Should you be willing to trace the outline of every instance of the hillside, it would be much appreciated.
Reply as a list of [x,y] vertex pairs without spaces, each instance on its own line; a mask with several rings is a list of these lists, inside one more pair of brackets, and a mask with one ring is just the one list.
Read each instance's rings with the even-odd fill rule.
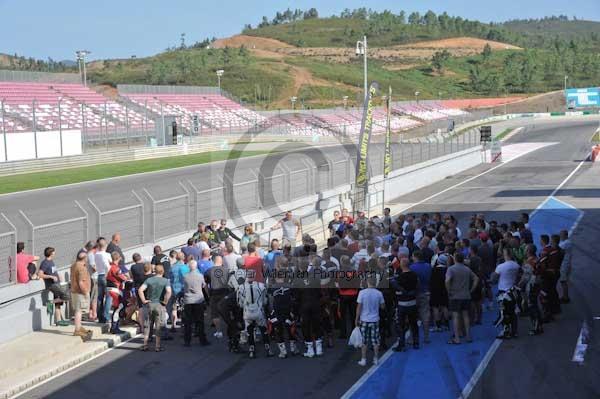
[[[88,64],[88,77],[106,91],[120,83],[217,86],[216,70],[223,69],[222,87],[244,102],[262,108],[274,109],[290,107],[290,97],[298,97],[298,107],[327,107],[343,104],[343,97],[348,97],[349,105],[360,105],[363,87],[363,58],[355,54],[356,41],[366,34],[368,38],[368,80],[379,82],[382,87],[392,86],[395,100],[412,100],[417,90],[421,99],[466,98],[493,96],[521,96],[558,90],[563,87],[565,74],[569,76],[569,85],[575,87],[593,86],[600,82],[600,48],[598,22],[569,20],[564,17],[551,17],[538,20],[510,21],[501,24],[472,21],[446,14],[374,12],[366,9],[345,10],[338,16],[319,18],[317,9],[278,12],[271,21],[266,16],[257,27],[247,25],[241,34],[228,38],[199,42],[188,48],[173,48],[148,58],[100,60]],[[24,70],[55,70],[69,67],[54,62],[0,56],[0,67]]]

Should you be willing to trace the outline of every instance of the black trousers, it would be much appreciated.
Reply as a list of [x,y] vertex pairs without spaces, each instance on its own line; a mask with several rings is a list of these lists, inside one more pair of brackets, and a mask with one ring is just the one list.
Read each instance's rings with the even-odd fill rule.
[[184,307],[183,319],[184,325],[184,342],[188,345],[191,341],[192,335],[192,331],[194,326],[196,327],[196,331],[199,332],[200,340],[201,342],[206,340],[206,336],[204,326],[204,315],[205,303],[199,304],[185,304]]
[[418,316],[417,305],[413,306],[396,306],[396,326],[398,337],[398,343],[401,348],[405,346],[405,334],[408,328],[411,332],[412,338],[414,344],[418,344],[419,340],[419,330],[417,322]]
[[238,305],[234,295],[227,295],[219,302],[218,307],[219,313],[227,325],[226,333],[228,338],[239,343],[240,333],[243,328],[243,321],[242,312]]
[[[348,331],[352,331],[355,326],[356,310],[357,302],[356,304],[357,295],[348,296],[346,295],[340,295],[340,312],[341,316],[340,325],[340,335],[343,339],[348,337]],[[348,330],[348,322],[350,325],[350,330]]]
[[285,335],[287,332],[288,339],[291,341],[296,341],[297,338],[292,324],[285,322],[288,320],[293,323],[289,313],[281,313],[279,314],[275,314],[277,321],[273,323],[272,335],[279,344],[285,342]]
[[322,335],[321,322],[320,303],[315,303],[313,304],[309,303],[305,304],[301,307],[302,333],[305,341],[311,341],[314,339],[321,339]]

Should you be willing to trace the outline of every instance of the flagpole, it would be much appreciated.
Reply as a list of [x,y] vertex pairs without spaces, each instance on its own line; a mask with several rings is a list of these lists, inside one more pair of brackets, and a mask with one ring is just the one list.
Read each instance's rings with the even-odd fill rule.
[[386,101],[387,112],[386,119],[386,128],[384,149],[383,166],[383,174],[382,205],[382,214],[383,216],[386,204],[385,197],[385,188],[387,176],[391,169],[391,109],[392,89],[389,85],[387,100]]

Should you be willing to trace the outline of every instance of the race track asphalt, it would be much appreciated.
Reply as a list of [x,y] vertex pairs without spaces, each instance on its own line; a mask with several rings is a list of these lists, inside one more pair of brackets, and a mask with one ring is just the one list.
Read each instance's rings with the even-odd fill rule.
[[[337,340],[336,347],[317,359],[265,359],[261,351],[257,360],[249,360],[242,356],[227,353],[224,343],[214,341],[210,347],[183,348],[180,339],[168,344],[166,353],[142,353],[137,350],[140,340],[134,340],[24,394],[22,398],[116,398],[133,397],[156,398],[245,397],[328,398],[341,397],[365,371],[356,364],[359,354],[346,348],[343,341]],[[600,231],[597,224],[600,219],[600,168],[585,162],[556,194],[557,198],[585,212],[574,234],[574,262],[572,295],[573,303],[563,306],[563,313],[557,321],[547,326],[545,334],[539,337],[527,337],[527,320],[521,322],[521,338],[502,343],[474,388],[471,398],[575,398],[590,399],[600,397],[600,365],[598,359],[599,339],[595,333],[600,326],[592,317],[600,315],[600,267],[596,250]],[[448,212],[458,215],[464,232],[469,215],[475,212],[484,212],[489,220],[509,221],[516,219],[520,212],[534,210],[569,176],[589,151],[589,139],[597,127],[597,122],[573,122],[568,124],[545,125],[530,129],[509,139],[507,143],[551,142],[558,143],[534,151],[479,177],[410,208],[408,212]],[[409,206],[490,169],[491,165],[482,165],[393,201]],[[592,331],[591,340],[584,365],[577,365],[570,361],[583,320],[588,322]],[[419,399],[420,386],[414,386],[412,398]],[[384,397],[398,397],[396,392],[389,392]]]

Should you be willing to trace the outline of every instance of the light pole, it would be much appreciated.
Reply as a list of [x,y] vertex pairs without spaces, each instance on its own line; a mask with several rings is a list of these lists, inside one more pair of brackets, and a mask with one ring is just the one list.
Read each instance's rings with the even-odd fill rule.
[[415,91],[415,100],[418,105],[418,97],[420,94],[420,92],[419,91]]
[[83,74],[82,78],[84,86],[87,86],[87,77],[86,70],[85,57],[90,54],[91,54],[91,52],[87,50],[77,50],[76,53],[79,66],[80,73],[81,75],[81,71],[83,68]]
[[565,93],[567,89],[567,80],[569,79],[568,75],[565,75],[564,78],[564,89]]
[[220,69],[221,70],[217,70],[216,73],[218,79],[218,83],[219,93],[221,93],[221,77],[223,76],[224,72],[224,70]]
[[364,36],[363,37],[363,41],[357,41],[356,46],[356,56],[363,55],[364,67],[364,99],[368,98],[367,97],[368,90],[367,69],[367,39],[366,35]]
[[2,118],[2,128],[3,136],[4,152],[5,162],[8,162],[8,151],[7,146],[6,127],[5,114],[4,107],[5,99],[2,99],[2,101],[0,101],[0,115]]
[[291,97],[290,99],[292,107],[292,111],[296,110],[295,109],[295,104],[297,100],[297,97],[295,96]]
[[343,102],[345,111],[347,108],[348,96],[343,96]]

